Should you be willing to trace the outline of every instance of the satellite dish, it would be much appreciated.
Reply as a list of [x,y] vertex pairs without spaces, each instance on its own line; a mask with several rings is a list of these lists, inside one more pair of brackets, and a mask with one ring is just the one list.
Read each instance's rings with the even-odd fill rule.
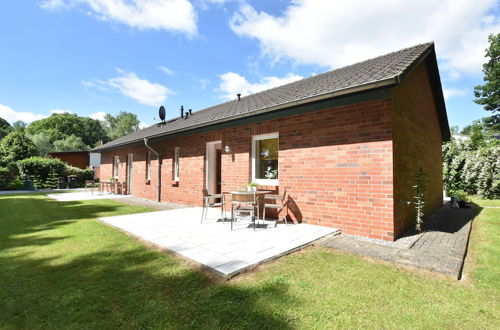
[[160,106],[159,111],[159,116],[161,120],[161,121],[165,121],[166,111],[164,106]]

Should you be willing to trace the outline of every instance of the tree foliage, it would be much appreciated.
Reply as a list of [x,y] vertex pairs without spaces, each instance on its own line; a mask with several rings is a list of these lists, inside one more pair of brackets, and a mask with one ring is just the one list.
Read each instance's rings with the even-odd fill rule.
[[469,139],[463,141],[453,139],[443,145],[443,181],[446,189],[451,193],[462,190],[470,194],[477,194],[483,197],[490,198],[496,198],[500,197],[500,140],[495,139],[495,135],[499,133],[490,127],[487,121],[476,121],[470,126],[469,133]]
[[51,142],[63,140],[72,135],[80,137],[84,144],[88,146],[94,146],[101,140],[106,138],[106,132],[100,121],[85,117],[80,117],[74,114],[63,113],[65,114],[54,114],[49,117],[31,123],[26,129],[29,134],[33,135],[42,132],[48,136]]
[[484,84],[475,87],[474,92],[476,98],[475,101],[476,103],[484,106],[485,110],[496,112],[500,111],[500,33],[498,34],[491,34],[488,38],[490,44],[486,51],[485,57],[489,58],[488,62],[483,64]]
[[23,131],[13,131],[1,140],[0,145],[0,164],[7,164],[11,162],[27,158],[38,154],[38,150],[35,144],[25,135]]
[[71,135],[63,139],[54,142],[54,151],[59,151],[57,152],[66,151],[79,151],[88,150],[88,146],[83,142],[81,138],[75,135]]
[[0,117],[0,140],[7,135],[13,130],[11,125],[4,119]]
[[106,114],[105,119],[105,124],[108,135],[111,140],[113,140],[132,133],[138,130],[140,122],[135,114],[127,112],[120,112],[117,116],[113,116],[109,114]]
[[27,126],[27,123],[23,121],[19,120],[13,122],[12,126],[14,130],[19,130],[24,131]]
[[48,154],[49,152],[54,151],[54,146],[52,142],[51,144],[50,138],[46,133],[42,132],[32,135],[28,135],[37,147],[38,149],[38,155],[43,157],[44,156]]

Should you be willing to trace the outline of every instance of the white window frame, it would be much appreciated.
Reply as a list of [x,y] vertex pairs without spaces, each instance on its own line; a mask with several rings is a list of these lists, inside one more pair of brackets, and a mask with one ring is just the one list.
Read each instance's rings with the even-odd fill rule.
[[146,177],[148,181],[151,180],[151,151],[149,151],[147,152],[146,167]]
[[113,177],[116,179],[120,178],[119,177],[119,162],[120,164],[119,156],[114,156],[113,159]]
[[[278,179],[258,179],[255,177],[256,171],[255,165],[256,161],[256,141],[261,140],[277,138],[279,139],[279,135],[278,131],[273,133],[264,134],[252,136],[252,181],[260,185],[275,186],[279,186],[279,158],[278,161]],[[278,145],[278,156],[279,154],[279,143]]]
[[175,147],[174,154],[174,181],[179,181],[180,163],[180,147]]

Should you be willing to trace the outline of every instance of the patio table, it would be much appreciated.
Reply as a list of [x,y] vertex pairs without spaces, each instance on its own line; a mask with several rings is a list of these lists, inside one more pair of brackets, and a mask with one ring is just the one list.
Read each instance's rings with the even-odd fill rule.
[[[274,191],[268,190],[258,190],[254,191],[240,191],[222,192],[223,195],[230,195],[230,196],[234,195],[251,196],[255,194],[256,195],[262,195],[271,193]],[[259,209],[260,211],[260,205],[258,205]],[[223,199],[227,200],[226,198]]]

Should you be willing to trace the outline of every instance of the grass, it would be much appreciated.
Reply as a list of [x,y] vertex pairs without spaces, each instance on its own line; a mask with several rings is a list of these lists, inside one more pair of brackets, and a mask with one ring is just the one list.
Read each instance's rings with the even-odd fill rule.
[[414,273],[384,264],[322,248],[312,248],[290,255],[226,283],[215,279],[180,260],[147,248],[136,240],[95,220],[96,217],[148,211],[144,208],[107,200],[71,202],[55,202],[41,195],[2,195],[0,199],[0,328],[81,328],[90,329],[133,328],[247,328],[355,328],[359,327],[382,328],[499,328],[499,256],[500,236],[498,232],[500,209],[485,208],[475,220],[471,254],[475,259],[470,281],[466,283],[448,280],[441,277]]

